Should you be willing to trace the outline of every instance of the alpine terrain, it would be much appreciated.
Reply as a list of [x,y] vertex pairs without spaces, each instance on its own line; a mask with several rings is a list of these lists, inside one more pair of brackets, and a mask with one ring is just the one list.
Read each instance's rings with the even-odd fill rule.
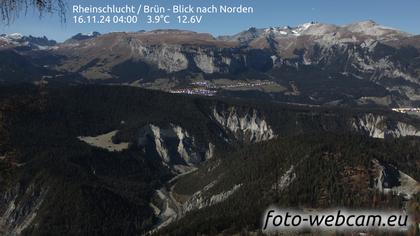
[[[420,227],[420,36],[413,35],[369,21],[342,26],[313,22],[294,27],[252,28],[234,35],[216,37],[209,34],[178,30],[165,30],[78,34],[63,42],[18,34],[0,34],[0,235],[263,235],[261,218],[269,206],[312,212],[324,209],[368,209],[404,211],[411,215],[412,223],[405,235],[419,235]],[[327,235],[401,235],[360,229],[360,232],[323,232]],[[292,234],[315,235],[320,233],[303,230]]]

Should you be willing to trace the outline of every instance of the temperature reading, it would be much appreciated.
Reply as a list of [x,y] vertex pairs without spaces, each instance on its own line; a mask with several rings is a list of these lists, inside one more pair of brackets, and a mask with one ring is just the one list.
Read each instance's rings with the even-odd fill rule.
[[151,16],[153,15],[148,15],[147,18],[147,23],[150,24],[157,24],[162,23],[169,24],[170,22],[170,16],[168,15],[159,15]]
[[180,16],[177,16],[178,22],[178,23],[183,24],[190,24],[201,23],[202,19],[202,16],[196,16],[198,15],[189,16],[184,15]]

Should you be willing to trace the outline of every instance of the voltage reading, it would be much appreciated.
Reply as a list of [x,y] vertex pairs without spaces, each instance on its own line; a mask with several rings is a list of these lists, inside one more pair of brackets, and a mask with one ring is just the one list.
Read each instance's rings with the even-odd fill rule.
[[196,16],[198,15],[189,16],[184,15],[180,16],[177,16],[178,22],[178,23],[183,24],[190,24],[201,23],[202,21],[202,16]]

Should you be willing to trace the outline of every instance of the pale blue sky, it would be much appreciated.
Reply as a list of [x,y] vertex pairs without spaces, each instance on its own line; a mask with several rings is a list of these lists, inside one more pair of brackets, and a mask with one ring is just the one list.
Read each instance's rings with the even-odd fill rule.
[[62,41],[79,32],[85,32],[98,31],[102,33],[114,31],[132,31],[170,28],[187,29],[200,32],[208,32],[214,35],[224,35],[237,33],[252,26],[260,28],[264,27],[289,25],[293,26],[312,21],[336,24],[347,24],[364,20],[371,19],[383,25],[394,27],[415,34],[420,34],[420,0],[412,0],[393,1],[385,0],[354,0],[350,1],[338,0],[295,0],[291,1],[269,0],[149,0],[67,0],[67,6],[70,11],[72,4],[95,5],[118,4],[132,4],[136,5],[143,4],[159,4],[167,7],[173,4],[192,4],[196,6],[205,6],[211,4],[225,4],[232,5],[243,4],[249,6],[253,6],[255,10],[254,14],[248,15],[220,15],[204,16],[203,23],[194,25],[182,25],[174,23],[167,25],[162,24],[154,25],[148,25],[144,23],[144,18],[140,18],[140,23],[132,25],[126,24],[74,24],[72,18],[73,14],[69,11],[67,15],[67,22],[62,24],[56,15],[46,15],[40,19],[36,13],[30,10],[26,16],[22,15],[8,26],[0,25],[0,33],[12,33],[17,32],[28,35],[40,36],[44,35],[55,40]]

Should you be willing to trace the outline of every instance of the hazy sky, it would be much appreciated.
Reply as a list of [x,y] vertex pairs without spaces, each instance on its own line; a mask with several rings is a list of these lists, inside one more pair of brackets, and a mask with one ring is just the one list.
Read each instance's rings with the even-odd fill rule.
[[[312,21],[342,25],[364,20],[371,19],[383,25],[394,27],[415,34],[420,34],[420,0],[354,0],[350,1],[338,0],[294,0],[290,1],[282,0],[149,0],[145,1],[141,0],[67,0],[67,22],[62,24],[56,15],[46,15],[40,19],[34,11],[30,10],[26,15],[22,15],[8,26],[0,25],[0,33],[13,33],[17,32],[27,35],[41,36],[45,35],[49,38],[62,41],[79,32],[85,32],[98,31],[102,33],[113,31],[132,31],[170,28],[187,29],[200,32],[208,32],[214,35],[224,35],[237,33],[252,26],[259,27],[281,26],[288,25],[293,26]],[[202,23],[193,25],[168,24],[148,25],[144,23],[144,17],[140,17],[140,23],[132,25],[128,24],[74,24],[73,15],[70,10],[73,4],[91,5],[122,4],[132,4],[136,5],[143,4],[158,4],[168,7],[174,4],[191,4],[195,6],[204,6],[212,4],[220,4],[235,5],[242,4],[254,7],[254,14],[248,15],[205,15]]]

